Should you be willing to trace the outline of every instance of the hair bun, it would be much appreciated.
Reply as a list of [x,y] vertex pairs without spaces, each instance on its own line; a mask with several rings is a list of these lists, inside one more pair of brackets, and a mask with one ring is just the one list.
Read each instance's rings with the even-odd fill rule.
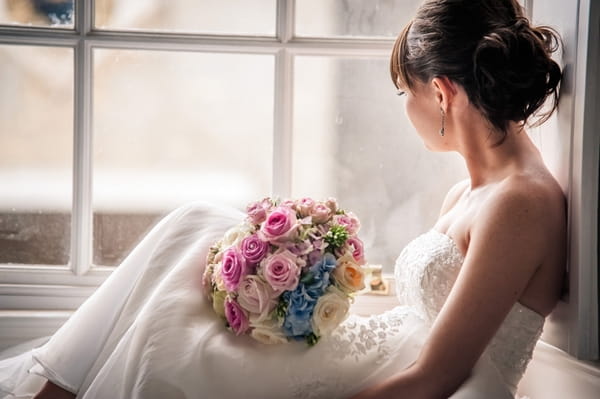
[[[517,18],[513,25],[497,27],[482,37],[477,44],[473,54],[473,78],[476,89],[472,94],[471,100],[482,110],[494,125],[505,128],[508,121],[525,121],[543,105],[548,94],[554,94],[556,107],[557,87],[561,77],[560,67],[549,57],[558,47],[558,35],[550,28],[544,27],[532,28],[526,18]],[[546,120],[554,109],[540,117],[536,123],[541,123]]]

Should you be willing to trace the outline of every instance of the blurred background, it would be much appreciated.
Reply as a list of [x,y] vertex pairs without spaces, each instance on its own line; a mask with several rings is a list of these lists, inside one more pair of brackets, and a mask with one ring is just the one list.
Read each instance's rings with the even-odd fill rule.
[[[92,144],[93,264],[116,267],[153,224],[173,208],[193,200],[213,201],[244,209],[247,203],[273,193],[274,144],[275,55],[243,50],[246,40],[275,37],[277,18],[276,0],[170,0],[96,0],[94,25],[96,30],[144,32],[154,35],[185,33],[232,36],[237,42],[235,52],[183,51],[178,49],[150,50],[105,45],[92,48]],[[354,211],[363,221],[362,235],[370,262],[384,265],[384,271],[392,272],[395,257],[407,242],[433,225],[447,189],[467,174],[457,154],[429,154],[404,114],[404,98],[398,97],[389,77],[387,54],[328,55],[319,50],[319,40],[347,42],[375,39],[391,44],[420,1],[416,0],[304,0],[295,2],[294,38],[315,41],[315,53],[306,48],[292,57],[292,148],[291,197],[337,198],[344,208]],[[0,44],[0,263],[47,265],[69,264],[73,187],[74,53],[71,47]],[[48,27],[65,30],[74,29],[73,0],[0,0],[0,24]]]

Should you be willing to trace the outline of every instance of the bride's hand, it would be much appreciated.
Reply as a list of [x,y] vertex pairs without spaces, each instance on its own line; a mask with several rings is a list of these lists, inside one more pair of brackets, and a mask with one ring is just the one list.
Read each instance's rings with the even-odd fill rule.
[[56,385],[50,381],[47,381],[43,387],[32,399],[75,399],[76,395]]

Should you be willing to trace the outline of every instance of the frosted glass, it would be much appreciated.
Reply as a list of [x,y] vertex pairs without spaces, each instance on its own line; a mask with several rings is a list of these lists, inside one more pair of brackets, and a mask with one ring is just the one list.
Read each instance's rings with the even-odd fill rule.
[[48,47],[0,45],[0,167],[0,263],[39,264],[64,265],[68,263],[70,247],[70,225],[72,197],[73,119],[73,51],[69,49]]
[[0,0],[0,25],[18,25],[48,27],[73,29],[74,24],[74,4],[73,0]]
[[[128,250],[157,218],[183,203],[196,200],[205,200],[242,208],[249,202],[269,195],[271,191],[273,138],[273,92],[274,58],[269,55],[251,55],[122,50],[94,50],[94,163],[93,204],[96,217],[105,227],[94,227],[94,263],[99,264],[117,264]],[[113,221],[107,215],[122,215],[131,219],[131,225]],[[115,244],[123,247],[119,254],[114,251]],[[118,237],[124,237],[125,242],[120,242]]]
[[374,264],[382,264],[385,272],[391,272],[400,250],[412,239],[432,227],[438,215],[445,193],[453,184],[466,176],[462,159],[454,153],[432,153],[428,151],[404,114],[404,98],[396,96],[396,90],[390,79],[387,59],[355,59],[331,57],[304,57],[297,57],[295,63],[293,153],[293,196],[312,196],[318,198],[337,197],[343,207],[354,211],[362,220],[361,236],[365,242],[365,248],[369,261]]
[[276,0],[229,0],[225,1],[213,0],[172,0],[168,1],[158,0],[95,0],[95,27],[103,29],[149,30],[214,34],[274,36],[276,23]]
[[295,32],[297,36],[320,37],[378,37],[395,38],[423,1],[418,0],[302,0],[296,2],[296,11]]

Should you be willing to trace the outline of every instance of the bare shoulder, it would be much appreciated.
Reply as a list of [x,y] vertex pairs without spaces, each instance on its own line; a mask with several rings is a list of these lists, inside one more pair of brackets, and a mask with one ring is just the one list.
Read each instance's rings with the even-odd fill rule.
[[510,240],[512,246],[517,241],[526,244],[530,249],[540,254],[540,263],[545,255],[551,253],[550,249],[563,242],[566,229],[566,205],[564,195],[559,185],[549,172],[525,173],[513,175],[500,182],[491,193],[481,211],[480,217],[474,222],[473,230],[485,231],[487,235],[492,234],[497,237],[504,237]]
[[547,225],[556,222],[556,219],[563,219],[565,215],[565,197],[559,185],[549,172],[543,173],[524,173],[512,175],[499,183],[496,189],[490,197],[488,209],[495,209],[499,211],[513,213],[515,216],[527,218],[526,222],[540,222]]
[[442,205],[440,212],[440,216],[446,214],[449,210],[453,208],[463,193],[469,188],[470,184],[470,179],[465,179],[460,181],[453,186],[447,193]]

